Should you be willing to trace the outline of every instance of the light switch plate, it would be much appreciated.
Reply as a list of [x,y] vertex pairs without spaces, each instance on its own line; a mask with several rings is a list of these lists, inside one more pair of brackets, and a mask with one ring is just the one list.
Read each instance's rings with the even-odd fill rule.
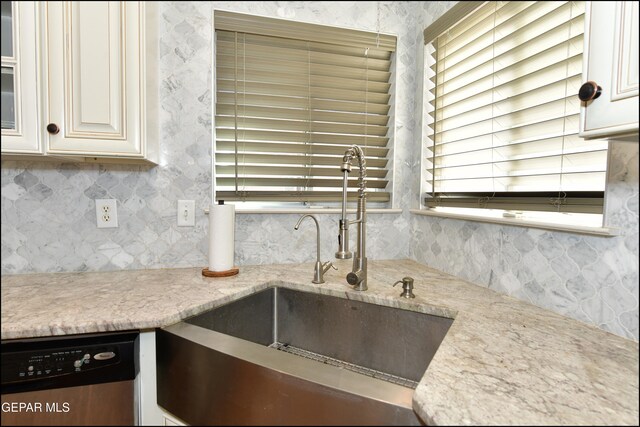
[[178,200],[177,217],[177,226],[195,226],[195,200]]
[[96,199],[96,212],[97,228],[118,228],[117,207],[116,199]]

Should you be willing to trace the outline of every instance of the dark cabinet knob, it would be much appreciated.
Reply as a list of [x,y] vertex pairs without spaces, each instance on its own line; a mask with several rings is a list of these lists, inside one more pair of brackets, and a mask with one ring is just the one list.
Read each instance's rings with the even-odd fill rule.
[[578,96],[580,100],[585,102],[596,99],[601,95],[602,88],[592,81],[588,81],[583,84],[579,90]]
[[56,124],[52,123],[51,123],[47,125],[46,129],[49,133],[54,135],[59,133],[59,128]]

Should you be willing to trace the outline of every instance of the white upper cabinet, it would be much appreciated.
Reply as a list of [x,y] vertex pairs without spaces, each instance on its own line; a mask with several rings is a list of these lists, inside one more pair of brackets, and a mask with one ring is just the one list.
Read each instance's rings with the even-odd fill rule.
[[[155,16],[148,19],[146,2],[132,1],[48,1],[40,4],[33,33],[39,34],[38,46],[42,65],[40,83],[41,92],[37,103],[41,118],[37,125],[31,125],[42,141],[40,154],[47,157],[89,161],[137,161],[157,163],[157,126],[155,100],[157,96],[155,50],[156,35],[150,31],[155,23]],[[3,142],[3,154],[20,154],[6,148]],[[4,111],[3,107],[3,141],[4,137]],[[36,46],[29,50],[35,55]],[[4,80],[3,76],[3,106],[4,101]]]
[[582,103],[581,111],[580,136],[587,138],[619,136],[638,133],[639,48],[638,19],[639,10],[637,1],[629,1],[603,2],[587,2],[585,21],[585,44],[583,70],[583,82],[587,84],[581,88],[581,99],[597,97]]
[[38,128],[38,81],[37,30],[37,10],[35,2],[20,2],[2,1],[1,6],[1,53],[2,57],[1,78],[1,122],[2,134],[1,145],[3,153],[7,151],[25,154],[42,153],[41,135]]

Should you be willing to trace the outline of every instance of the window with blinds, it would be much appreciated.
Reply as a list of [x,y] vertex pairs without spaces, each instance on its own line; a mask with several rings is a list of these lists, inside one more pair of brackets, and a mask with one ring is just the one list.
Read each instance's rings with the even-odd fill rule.
[[578,135],[580,101],[577,96],[581,81],[585,2],[517,2],[484,2],[472,12],[438,35],[425,29],[425,41],[431,54],[431,79],[432,107],[426,151],[425,206],[584,213],[602,213],[607,157],[607,142],[602,140],[582,140]]
[[[388,176],[390,144],[389,128],[392,55],[396,44],[395,36],[218,11],[214,11],[215,35],[215,192],[217,200],[289,202],[337,202],[341,200],[343,177],[340,167],[345,150],[355,144],[361,146],[366,156],[367,174],[367,200],[385,202],[390,200]],[[351,174],[349,181],[350,195],[355,197],[357,174]]]

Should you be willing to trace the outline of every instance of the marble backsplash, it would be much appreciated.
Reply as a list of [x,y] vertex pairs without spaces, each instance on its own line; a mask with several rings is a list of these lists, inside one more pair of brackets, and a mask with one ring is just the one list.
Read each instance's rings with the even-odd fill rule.
[[607,187],[606,226],[618,228],[620,236],[602,237],[452,219],[414,215],[411,219],[411,258],[427,265],[531,303],[598,326],[616,334],[638,340],[638,254],[638,144],[634,142],[611,142],[610,147],[610,160]]
[[[377,27],[377,2],[160,2],[161,162],[157,167],[1,161],[2,274],[66,271],[104,271],[128,269],[206,266],[208,249],[207,218],[203,210],[210,202],[211,82],[211,20],[213,8],[375,31]],[[420,262],[546,308],[594,324],[622,336],[638,340],[638,163],[637,144],[613,143],[607,215],[609,225],[621,228],[621,237],[605,238],[449,219],[410,215],[407,209],[417,207],[420,184],[420,162],[422,91],[418,86],[422,80],[422,29],[456,2],[385,2],[380,2],[380,31],[398,35],[394,162],[394,207],[405,209],[402,214],[369,214],[368,219],[368,255],[374,259],[412,258]],[[296,231],[292,230],[299,214],[238,214],[236,221],[236,263],[240,265],[313,261],[315,257],[315,227],[309,221]],[[118,202],[119,229],[96,229],[95,198],[115,198]],[[322,231],[322,261],[333,259],[338,215],[318,215]],[[177,199],[196,199],[196,227],[176,227]]]

